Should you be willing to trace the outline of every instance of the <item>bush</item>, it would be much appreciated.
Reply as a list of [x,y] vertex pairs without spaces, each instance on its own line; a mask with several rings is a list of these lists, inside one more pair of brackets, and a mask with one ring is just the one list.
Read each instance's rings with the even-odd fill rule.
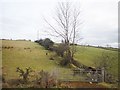
[[54,77],[56,77],[53,73],[52,75],[49,73],[42,70],[39,72],[39,76],[37,76],[36,83],[37,84],[42,88],[50,88],[56,86],[56,78]]
[[45,49],[50,50],[52,50],[52,48],[54,44],[54,42],[48,38],[44,39],[43,41],[43,39],[37,40],[35,42],[40,44],[41,45],[45,47]]
[[46,38],[43,43],[44,47],[47,49],[48,49],[53,46],[54,42],[49,39],[50,38]]
[[19,76],[22,77],[22,78],[25,84],[26,82],[27,84],[31,71],[32,73],[32,69],[29,67],[30,68],[26,68],[25,72],[24,70],[19,68],[18,66],[16,72],[19,72]]
[[66,45],[64,44],[59,44],[58,46],[54,47],[54,49],[58,56],[59,56],[63,57],[65,52],[67,49]]

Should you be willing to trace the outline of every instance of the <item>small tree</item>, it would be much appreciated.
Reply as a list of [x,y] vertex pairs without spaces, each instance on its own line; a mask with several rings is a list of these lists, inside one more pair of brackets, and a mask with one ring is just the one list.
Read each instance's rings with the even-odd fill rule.
[[57,54],[58,55],[62,57],[64,56],[64,53],[67,49],[65,44],[63,43],[61,44],[59,44],[56,48],[55,50]]
[[45,39],[36,40],[35,42],[40,44],[41,45],[45,47],[45,49],[48,49],[49,50],[52,46],[53,48],[54,42],[48,38],[47,38]]
[[28,81],[30,73],[32,72],[32,69],[30,67],[25,69],[27,70],[25,71],[22,69],[18,67],[17,68],[16,72],[19,72],[19,76],[22,77],[23,81],[26,83]]
[[43,43],[43,44],[46,49],[50,49],[50,47],[52,47],[54,43],[53,41],[48,38],[46,38]]

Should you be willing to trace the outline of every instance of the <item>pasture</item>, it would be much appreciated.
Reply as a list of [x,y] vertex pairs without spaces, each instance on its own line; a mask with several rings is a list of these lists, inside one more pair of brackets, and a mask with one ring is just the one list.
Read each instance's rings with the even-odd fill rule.
[[100,62],[99,61],[102,59],[100,58],[102,53],[105,52],[111,59],[107,62],[109,63],[109,67],[111,67],[109,70],[110,74],[111,73],[116,77],[118,77],[118,54],[120,54],[120,52],[109,50],[102,49],[98,48],[90,47],[83,47],[77,46],[77,51],[75,55],[76,60],[80,61],[79,62],[84,64],[85,65],[94,67],[99,66],[96,64]]
[[[65,74],[67,73],[71,73],[71,70],[68,68],[64,68],[59,66],[58,63],[60,59],[60,57],[55,57],[55,60],[54,61],[49,59],[50,57],[55,56],[55,53],[51,52],[50,52],[46,50],[41,46],[33,42],[27,41],[8,41],[4,40],[3,42],[2,40],[2,46],[5,47],[14,47],[12,48],[3,48],[2,53],[2,64],[4,68],[3,72],[6,73],[7,73],[6,76],[7,79],[18,78],[18,73],[16,73],[16,68],[19,67],[23,68],[23,69],[27,67],[31,67],[33,70],[38,71],[43,70],[51,72],[56,71],[54,72],[60,73],[61,73],[61,72]],[[63,78],[62,74],[60,78]],[[48,53],[48,55],[45,54]]]
[[[5,76],[7,80],[12,79],[19,78],[19,76],[17,72],[16,73],[16,68],[19,67],[25,69],[26,67],[30,67],[34,70],[38,72],[41,70],[44,70],[50,72],[54,72],[58,75],[58,79],[63,80],[82,80],[84,77],[77,76],[75,77],[72,75],[73,73],[71,69],[66,67],[61,67],[59,64],[60,59],[61,61],[61,57],[58,57],[54,52],[50,52],[50,51],[44,49],[43,47],[36,43],[29,41],[24,41],[6,40],[2,40],[2,59],[3,73],[5,73]],[[108,70],[110,71],[109,72],[113,73],[113,74],[117,79],[118,73],[118,53],[117,51],[113,51],[101,49],[99,48],[89,47],[77,46],[77,51],[75,55],[75,59],[81,63],[85,65],[94,67],[96,66],[95,63],[96,61],[100,61],[99,60],[98,56],[99,57],[103,51],[109,53],[110,57],[115,57],[111,64],[110,64],[112,68]],[[51,57],[55,58],[53,59],[55,60],[50,60]],[[46,54],[47,52],[47,56]]]

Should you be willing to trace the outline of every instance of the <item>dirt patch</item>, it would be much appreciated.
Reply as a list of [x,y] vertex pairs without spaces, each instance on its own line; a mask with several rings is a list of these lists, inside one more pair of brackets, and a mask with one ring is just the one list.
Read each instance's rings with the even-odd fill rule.
[[63,82],[61,83],[61,87],[66,88],[105,88],[107,87],[97,84],[99,83],[86,82],[72,81],[66,81],[68,82]]

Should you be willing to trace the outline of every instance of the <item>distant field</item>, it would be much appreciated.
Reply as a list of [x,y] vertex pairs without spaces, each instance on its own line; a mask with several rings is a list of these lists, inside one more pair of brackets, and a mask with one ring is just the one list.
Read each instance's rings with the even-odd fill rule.
[[96,67],[95,63],[93,62],[97,62],[101,59],[98,57],[100,57],[103,52],[104,52],[108,55],[109,55],[110,58],[114,58],[115,59],[111,59],[113,60],[108,62],[112,65],[110,65],[111,69],[109,70],[116,78],[118,75],[118,52],[116,51],[102,49],[98,48],[90,47],[77,46],[77,51],[75,55],[76,60],[77,60],[82,63],[88,66]]
[[[43,69],[43,70],[48,71],[56,71],[59,77],[57,78],[62,79],[73,79],[78,80],[82,78],[83,77],[77,77],[79,76],[73,77],[72,74],[72,70],[68,68],[62,67],[59,65],[58,64],[61,59],[61,58],[55,55],[55,53],[45,50],[44,48],[36,43],[28,41],[15,41],[3,40],[2,42],[2,46],[5,47],[12,47],[14,48],[7,49],[3,48],[2,51],[2,64],[4,68],[3,72],[6,73],[6,77],[7,79],[18,78],[18,73],[14,72],[16,71],[16,67],[27,68],[25,67],[30,67],[34,70],[39,71]],[[117,70],[118,72],[118,52],[116,51],[105,50],[103,49],[91,47],[87,47],[77,46],[77,51],[75,55],[75,59],[79,61],[79,62],[88,66],[95,66],[94,63],[94,62],[98,60],[98,58],[101,54],[103,51],[108,52],[111,57],[115,57],[111,66],[110,72],[112,72],[116,78],[118,74]],[[49,58],[53,56],[55,56],[54,59],[56,60],[50,60]],[[48,53],[48,55],[45,54]],[[28,48],[30,49],[25,49]]]

